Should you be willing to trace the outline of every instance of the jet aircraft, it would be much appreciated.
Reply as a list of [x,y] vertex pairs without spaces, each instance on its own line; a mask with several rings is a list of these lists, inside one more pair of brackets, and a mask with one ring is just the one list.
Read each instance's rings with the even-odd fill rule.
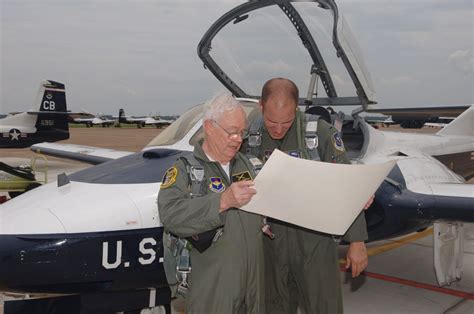
[[26,112],[10,115],[0,120],[0,148],[19,148],[28,147],[35,143],[46,142],[54,142],[64,140],[69,138],[69,132],[67,119],[69,112],[67,112],[66,103],[65,87],[64,84],[49,80],[41,82],[37,95],[35,103],[38,107],[37,112],[33,109]]
[[[89,162],[97,165],[70,175],[59,175],[58,179],[7,202],[0,207],[0,290],[24,292],[68,293],[75,294],[64,298],[76,305],[67,312],[73,314],[76,307],[96,310],[127,311],[153,307],[171,302],[163,265],[163,231],[156,200],[164,173],[183,152],[190,151],[202,136],[202,104],[188,111],[162,132],[139,153],[121,152],[95,148],[51,143],[37,144],[32,149],[47,154]],[[461,222],[474,222],[473,207],[473,186],[432,157],[473,151],[474,107],[470,108],[436,134],[422,134],[383,132],[370,126],[358,115],[375,102],[371,80],[350,30],[333,0],[303,1],[248,1],[226,13],[211,26],[199,43],[198,53],[204,64],[226,88],[242,100],[250,122],[258,116],[257,96],[232,79],[211,53],[218,53],[213,39],[218,35],[263,22],[276,22],[280,31],[285,24],[293,31],[283,31],[283,35],[299,37],[304,51],[309,55],[307,69],[311,76],[298,79],[308,86],[308,97],[300,99],[301,108],[310,113],[323,106],[357,105],[359,109],[353,111],[351,120],[343,123],[341,132],[348,155],[354,163],[367,164],[396,160],[397,164],[376,192],[374,204],[365,212],[370,241],[393,237],[421,230],[440,220],[451,222],[447,231],[435,232],[435,243],[442,244],[445,233],[462,230]],[[459,250],[447,254],[435,244],[435,259],[436,271],[441,285],[460,278],[460,269],[443,267],[459,260]],[[353,96],[339,96],[339,89],[326,62],[335,55],[354,86]],[[315,30],[310,28],[319,12],[325,17],[331,30],[330,49],[323,54]],[[261,18],[260,12],[273,11],[280,19]],[[326,95],[316,97],[318,84]],[[278,40],[278,48],[287,47]],[[291,46],[291,52],[296,51],[296,46]]]
[[138,128],[144,127],[148,125],[153,125],[157,128],[162,128],[171,124],[174,121],[162,119],[155,119],[154,117],[150,116],[141,118],[129,117],[125,115],[125,113],[124,109],[120,109],[119,112],[118,125],[119,127],[121,123],[128,124],[136,124]]
[[113,119],[109,119],[106,117],[102,115],[94,115],[89,113],[85,113],[88,115],[93,117],[85,118],[74,118],[72,122],[80,124],[84,124],[87,126],[85,127],[90,127],[99,125],[103,127],[109,127],[116,124],[117,120]]

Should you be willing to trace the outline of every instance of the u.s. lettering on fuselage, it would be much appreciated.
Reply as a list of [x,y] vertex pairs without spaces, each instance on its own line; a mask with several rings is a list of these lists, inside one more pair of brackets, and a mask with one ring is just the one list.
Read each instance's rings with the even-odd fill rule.
[[[122,239],[117,241],[108,241],[102,242],[102,266],[106,269],[116,269],[122,265],[122,266],[126,268],[130,267],[132,261],[128,261],[122,260],[123,253],[124,249]],[[139,252],[137,260],[140,265],[149,265],[154,263],[157,259],[159,263],[163,263],[163,257],[157,256],[156,252],[158,248],[156,246],[157,242],[154,238],[148,237],[142,239],[139,243],[137,248]]]

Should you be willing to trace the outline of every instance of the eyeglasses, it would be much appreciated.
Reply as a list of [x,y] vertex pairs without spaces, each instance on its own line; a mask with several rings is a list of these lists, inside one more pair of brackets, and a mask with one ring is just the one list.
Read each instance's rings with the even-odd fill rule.
[[230,132],[228,131],[220,125],[217,121],[213,120],[212,121],[224,131],[227,133],[229,139],[234,140],[238,140],[239,138],[239,136],[242,140],[247,138],[249,135],[249,130],[247,129],[243,129],[239,132]]

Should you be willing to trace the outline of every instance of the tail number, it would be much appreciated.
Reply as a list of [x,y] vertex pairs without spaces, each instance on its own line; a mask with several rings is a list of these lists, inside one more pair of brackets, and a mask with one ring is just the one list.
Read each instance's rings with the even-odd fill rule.
[[50,100],[47,100],[43,101],[43,110],[50,111],[54,111],[55,109],[55,102]]
[[[122,241],[116,241],[115,245],[111,244],[109,249],[109,242],[102,242],[102,266],[106,269],[115,269],[122,265],[126,268],[130,266],[130,262],[122,260],[122,252],[123,248]],[[157,243],[154,238],[145,238],[140,241],[139,246],[139,251],[141,255],[138,259],[139,264],[144,265],[148,265],[153,263],[156,259],[156,252],[155,247]],[[160,263],[164,262],[162,256],[159,260]]]
[[54,120],[41,120],[40,122],[41,126],[54,126],[55,122],[54,124]]

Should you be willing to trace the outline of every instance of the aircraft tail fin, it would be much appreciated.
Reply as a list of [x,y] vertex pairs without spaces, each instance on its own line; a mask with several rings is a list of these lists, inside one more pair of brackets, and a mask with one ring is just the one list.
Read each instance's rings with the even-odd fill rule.
[[444,127],[444,128],[437,133],[437,135],[445,136],[450,135],[465,136],[474,136],[474,105],[472,105],[455,119]]
[[46,131],[59,130],[68,132],[68,119],[66,102],[65,85],[61,83],[49,80],[47,81],[43,81],[40,86],[35,103],[39,105],[39,111],[37,115],[36,127],[38,131]]
[[122,109],[119,109],[119,117],[118,122],[121,123],[127,123],[127,121],[125,115],[124,109],[120,108]]

